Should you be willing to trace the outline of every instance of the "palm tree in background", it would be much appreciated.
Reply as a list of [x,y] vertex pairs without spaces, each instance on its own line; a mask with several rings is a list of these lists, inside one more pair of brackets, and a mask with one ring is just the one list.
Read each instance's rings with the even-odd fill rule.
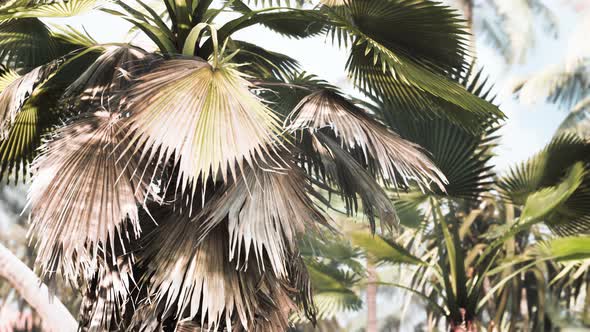
[[[452,9],[432,1],[358,0],[318,4],[260,3],[166,0],[163,16],[141,1],[109,3],[99,7],[94,1],[42,2],[15,0],[0,6],[0,58],[2,65],[0,102],[2,175],[7,181],[32,178],[27,202],[41,279],[49,283],[59,276],[76,286],[83,298],[78,321],[82,330],[224,330],[285,331],[292,313],[299,312],[313,322],[316,318],[308,272],[297,242],[302,234],[332,228],[326,214],[332,193],[342,197],[348,215],[362,209],[375,232],[377,220],[384,231],[395,227],[399,219],[384,189],[401,190],[415,187],[442,194],[451,191],[447,179],[422,148],[393,131],[397,113],[414,120],[437,119],[451,122],[475,136],[503,117],[497,107],[467,90],[456,78],[468,75],[465,27]],[[303,38],[322,34],[351,52],[345,70],[357,88],[370,99],[354,100],[332,85],[301,70],[295,59],[234,38],[234,32],[259,24],[289,38]],[[158,47],[153,54],[129,43],[97,44],[91,36],[68,27],[49,27],[41,18],[71,16],[87,10],[99,10],[132,23]],[[235,14],[233,19],[221,21],[218,14],[229,11]]]

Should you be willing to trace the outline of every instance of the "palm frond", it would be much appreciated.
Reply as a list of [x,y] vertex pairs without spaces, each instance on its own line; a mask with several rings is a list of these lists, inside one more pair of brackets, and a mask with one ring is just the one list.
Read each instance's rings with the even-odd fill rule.
[[203,230],[199,238],[204,239],[210,231],[226,220],[228,224],[230,246],[229,257],[238,269],[246,269],[249,259],[254,259],[260,268],[264,269],[264,263],[267,259],[275,275],[282,278],[287,277],[288,267],[287,257],[297,251],[297,241],[300,235],[315,229],[316,224],[327,224],[324,216],[318,212],[307,195],[306,189],[309,189],[305,178],[294,164],[289,169],[272,171],[245,169],[241,180],[208,203],[200,214],[194,218]]
[[39,88],[33,92],[31,97],[27,99],[21,109],[16,115],[14,120],[6,137],[0,140],[0,179],[6,178],[9,183],[13,174],[15,183],[19,181],[19,176],[22,176],[23,182],[27,177],[29,164],[37,154],[37,148],[41,145],[43,136],[58,123],[58,109],[59,91],[48,89]]
[[141,49],[128,45],[124,46],[117,46],[107,47],[103,53],[68,87],[64,94],[64,97],[81,97],[92,102],[99,102],[107,107],[111,99],[118,93],[129,87],[133,81],[132,75],[138,75],[148,70],[151,63],[155,61],[155,56],[149,54]]
[[542,100],[546,100],[569,109],[590,92],[590,77],[588,73],[588,64],[582,62],[573,67],[566,64],[561,64],[553,65],[533,75],[524,81],[517,84],[513,90],[518,93],[519,99],[525,103],[532,104]]
[[296,308],[290,297],[293,293],[287,286],[290,281],[277,279],[271,272],[263,273],[252,261],[246,271],[236,270],[235,265],[230,262],[228,246],[229,238],[226,225],[221,225],[211,232],[198,244],[198,225],[190,221],[187,214],[180,216],[172,213],[159,219],[163,222],[156,232],[146,238],[146,250],[143,257],[148,269],[148,276],[145,280],[149,282],[150,292],[160,306],[154,309],[160,318],[172,317],[177,321],[192,321],[203,329],[218,330],[239,328],[257,331],[283,331],[287,328],[289,312]]
[[[430,1],[377,1],[359,0],[348,3],[344,6],[330,8],[324,11],[331,20],[331,26],[329,33],[341,43],[347,44],[352,41],[352,49],[347,65],[348,72],[357,87],[372,94],[376,94],[395,103],[401,109],[407,109],[419,114],[429,110],[433,111],[438,115],[446,115],[469,128],[479,128],[481,119],[492,115],[500,118],[504,116],[497,107],[467,92],[464,87],[447,77],[448,73],[460,72],[467,67],[464,57],[466,53],[465,47],[464,28],[457,14],[449,8]],[[438,105],[445,104],[456,105],[455,115]],[[413,38],[418,34],[422,38]]]
[[331,129],[342,145],[351,152],[357,150],[362,156],[362,162],[377,170],[385,182],[396,186],[398,182],[406,184],[411,180],[430,188],[432,182],[444,190],[444,176],[428,158],[420,151],[419,147],[412,143],[403,139],[383,125],[373,119],[364,111],[353,104],[338,93],[328,90],[320,90],[309,95],[300,102],[289,117],[290,123],[287,129],[292,131],[307,130],[314,132],[327,128]]
[[38,66],[44,65],[57,57],[58,53],[56,44],[51,35],[49,28],[40,20],[36,18],[25,18],[16,20],[0,21],[0,61],[7,64],[13,68],[22,68],[27,71]]
[[359,276],[348,271],[344,271],[330,265],[324,264],[317,262],[310,262],[307,266],[314,290],[314,301],[318,309],[318,319],[328,319],[334,317],[337,313],[357,311],[362,308],[363,303],[359,295],[355,293],[353,289],[355,285],[359,280]]
[[35,88],[46,80],[54,71],[57,67],[57,63],[54,62],[47,65],[38,67],[13,81],[0,92],[0,137],[5,138],[8,134],[11,127],[17,115],[27,100],[32,95]]
[[[493,156],[493,149],[496,145],[496,139],[495,132],[500,128],[491,115],[480,123],[482,129],[478,131],[468,130],[450,120],[442,118],[423,118],[417,121],[411,114],[404,112],[395,112],[395,105],[373,98],[374,105],[366,104],[369,108],[377,114],[382,114],[385,122],[403,138],[417,144],[429,153],[432,161],[444,175],[448,181],[445,185],[445,192],[440,191],[436,188],[431,188],[435,193],[457,198],[475,201],[484,193],[489,191],[493,183],[494,171],[490,161]],[[490,95],[491,89],[484,78],[481,70],[471,74],[471,70],[464,76],[468,78],[455,78],[459,84],[464,85],[467,91],[491,103],[494,97]]]
[[377,264],[400,264],[423,265],[427,264],[419,258],[411,254],[407,249],[393,241],[384,237],[378,235],[374,237],[369,231],[354,229],[346,232],[352,243],[353,244],[365,252],[368,258]]
[[590,259],[590,237],[586,236],[569,236],[571,237],[555,238],[538,243],[535,247],[531,250],[533,254],[543,258],[550,257],[562,262],[574,260]]
[[33,162],[32,167],[36,172],[29,194],[28,200],[31,207],[31,233],[37,238],[38,256],[37,261],[44,274],[51,277],[53,273],[60,272],[70,280],[76,280],[80,266],[88,266],[88,269],[96,269],[96,260],[99,253],[115,249],[117,239],[128,238],[130,230],[133,237],[137,237],[140,231],[138,221],[138,205],[145,202],[149,184],[143,179],[129,169],[124,170],[127,163],[138,168],[136,158],[128,155],[121,155],[121,149],[116,147],[123,141],[119,117],[105,112],[98,112],[81,119],[57,131],[57,138],[47,144],[41,156]]
[[287,55],[267,50],[258,46],[244,41],[236,40],[230,40],[227,45],[226,49],[230,54],[238,50],[238,53],[234,55],[233,61],[237,63],[244,64],[240,67],[240,71],[255,78],[267,80],[281,78],[292,75],[299,69],[299,65],[298,61],[292,58]]
[[[586,233],[590,232],[590,210],[585,202],[590,198],[590,178],[587,171],[587,166],[590,147],[587,142],[574,135],[566,134],[558,136],[543,150],[527,161],[510,170],[498,183],[500,193],[515,205],[526,205],[531,197],[537,196],[541,198],[554,192],[558,195],[559,184],[570,169],[580,162],[584,167],[584,174],[581,182],[576,184],[568,183],[562,184],[563,188],[561,192],[567,192],[567,197],[543,218],[546,224],[559,234],[564,235]],[[538,203],[542,205],[553,206],[547,203]],[[575,189],[574,193],[569,193],[569,189]],[[557,198],[549,198],[554,202]]]
[[373,232],[375,231],[375,217],[379,219],[383,230],[389,230],[398,224],[399,220],[392,201],[382,187],[366,169],[361,165],[347,152],[341,148],[339,144],[329,137],[321,133],[318,133],[314,135],[310,135],[312,150],[309,155],[318,154],[321,165],[326,175],[327,182],[333,184],[340,190],[340,194],[344,201],[347,213],[351,215],[357,212],[359,208],[357,196],[360,197],[364,214],[369,220],[370,225]]
[[[201,60],[195,59],[174,59],[161,62],[149,73],[139,76],[136,82],[125,94],[129,100],[128,110],[132,114],[125,128],[132,144],[144,147],[142,158],[156,159],[160,164],[172,160],[179,166],[180,175],[176,186],[185,192],[189,184],[194,183],[200,177],[206,181],[211,175],[215,181],[220,176],[227,182],[229,171],[235,179],[239,169],[243,169],[245,162],[252,167],[256,156],[265,162],[275,150],[281,130],[276,115],[248,90],[250,84],[229,63],[216,68]],[[192,192],[193,196],[197,186],[193,186]],[[148,149],[153,150],[148,156]],[[159,147],[160,153],[155,155]]]
[[0,20],[31,18],[67,17],[75,16],[90,10],[96,6],[97,0],[69,0],[65,1],[38,2],[27,6],[11,6],[0,8]]
[[17,80],[21,76],[15,71],[4,67],[0,67],[0,93],[5,89],[12,83]]

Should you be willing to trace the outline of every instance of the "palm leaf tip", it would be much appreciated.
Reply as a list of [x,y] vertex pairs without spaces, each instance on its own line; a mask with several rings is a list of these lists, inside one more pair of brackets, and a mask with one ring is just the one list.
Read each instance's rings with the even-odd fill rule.
[[[211,175],[215,181],[220,175],[226,182],[230,173],[235,178],[237,173],[236,168],[242,169],[245,161],[252,166],[255,157],[265,160],[274,154],[281,131],[277,116],[254,95],[249,90],[249,83],[232,65],[225,63],[215,68],[203,60],[182,58],[163,61],[152,71],[139,77],[136,83],[127,92],[129,100],[128,109],[131,114],[127,128],[132,143],[142,146],[147,150],[154,148],[162,151],[157,158],[160,162],[165,162],[176,156],[174,161],[179,168],[180,175],[177,187],[182,186],[182,192],[200,177],[207,180]],[[193,194],[197,187],[193,186]],[[155,158],[153,153],[149,158]]]
[[96,258],[99,249],[107,251],[115,250],[116,240],[129,236],[128,229],[136,238],[139,234],[138,211],[138,204],[143,203],[148,192],[148,183],[125,168],[125,164],[137,165],[136,158],[121,154],[117,146],[123,139],[122,134],[118,133],[120,126],[119,118],[106,112],[98,112],[81,119],[57,131],[57,138],[46,145],[43,152],[33,163],[31,168],[37,171],[33,180],[28,199],[31,210],[31,234],[37,238],[37,245],[39,250],[38,261],[44,274],[50,275],[57,270],[71,280],[76,280],[79,264],[96,268]]
[[385,181],[396,185],[400,179],[406,186],[410,180],[415,180],[419,184],[428,187],[433,183],[444,190],[445,177],[428,157],[422,152],[418,146],[402,138],[374,119],[367,113],[337,93],[326,89],[313,93],[302,100],[289,117],[290,122],[288,129],[292,131],[303,130],[309,130],[313,132],[329,128],[340,141],[342,145],[349,151],[360,150],[363,163],[376,166]]

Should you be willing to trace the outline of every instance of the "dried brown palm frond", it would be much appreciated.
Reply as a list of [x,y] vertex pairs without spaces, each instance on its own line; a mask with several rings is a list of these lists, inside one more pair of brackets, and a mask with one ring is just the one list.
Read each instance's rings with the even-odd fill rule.
[[32,70],[26,74],[17,78],[14,75],[15,80],[4,88],[0,93],[0,139],[5,139],[9,133],[10,127],[14,121],[18,113],[25,102],[31,95],[34,89],[47,78],[57,67],[57,62],[52,62],[50,64],[38,67]]
[[[276,138],[281,132],[280,125],[275,114],[249,91],[249,83],[231,64],[225,63],[215,67],[204,61],[197,58],[180,58],[159,62],[152,71],[138,77],[136,83],[126,93],[129,99],[128,108],[131,114],[129,124],[125,129],[131,139],[131,144],[144,147],[143,158],[156,159],[161,163],[169,161],[175,156],[173,161],[179,168],[180,175],[178,179],[177,188],[181,186],[183,192],[199,178],[208,179],[210,175],[216,180],[219,174],[227,182],[229,172],[236,178],[236,165],[242,170],[244,161],[253,166],[255,156],[263,160],[273,153],[276,145]],[[197,186],[192,186],[192,196]]]
[[[208,330],[219,331],[286,331],[289,314],[296,308],[291,298],[297,298],[296,290],[290,279],[279,279],[271,272],[263,272],[250,262],[250,266],[246,271],[238,270],[230,260],[228,247],[229,237],[226,224],[222,224],[213,230],[199,243],[197,239],[198,235],[198,225],[191,221],[187,214],[181,215],[171,212],[156,231],[146,238],[146,248],[143,258],[148,270],[148,276],[145,280],[149,285],[154,302],[145,304],[160,321],[172,317],[183,326],[186,321],[193,321],[192,325]],[[144,308],[141,318],[135,318],[131,328],[143,330],[142,325],[147,316]],[[155,321],[147,319],[152,325]]]
[[96,269],[98,254],[106,257],[109,250],[114,250],[117,240],[129,237],[129,229],[134,237],[140,233],[138,221],[138,204],[145,203],[149,183],[123,166],[128,163],[135,167],[139,167],[135,157],[121,153],[117,147],[123,140],[118,116],[105,112],[96,112],[58,130],[56,139],[48,143],[43,152],[33,163],[32,169],[36,171],[30,191],[28,199],[31,210],[30,218],[32,222],[30,233],[37,237],[38,255],[37,260],[45,276],[50,276],[55,272],[62,272],[66,278],[75,281],[81,266],[88,271],[82,271],[83,275],[92,274]]
[[130,45],[122,45],[120,46],[108,46],[105,50],[84,73],[69,86],[64,95],[66,97],[78,97],[81,93],[83,98],[92,101],[108,102],[110,98],[117,96],[113,94],[129,87],[133,79],[132,75],[137,75],[142,73],[148,69],[150,64],[156,60],[156,56],[141,49]]
[[395,185],[399,182],[407,184],[408,180],[414,180],[420,185],[428,187],[433,183],[443,189],[445,177],[428,157],[420,150],[419,146],[402,138],[377,121],[373,119],[364,111],[334,91],[324,89],[313,93],[302,100],[295,108],[289,117],[288,129],[292,131],[307,130],[314,132],[327,128],[332,130],[336,138],[340,139],[341,145],[349,151],[360,150],[363,162],[374,167],[379,171],[385,182]]
[[109,260],[104,260],[101,256],[97,257],[98,261],[98,267],[93,275],[89,275],[82,278],[86,283],[83,287],[83,299],[80,307],[79,324],[82,331],[110,331],[117,328],[121,322],[124,315],[127,302],[131,301],[130,296],[134,281],[132,268],[133,262],[133,255],[121,255],[116,260],[115,264]]
[[399,223],[398,217],[392,200],[383,189],[381,185],[370,175],[366,169],[353,158],[350,154],[343,150],[336,141],[320,132],[313,134],[309,133],[312,147],[319,156],[328,180],[328,181],[337,185],[345,202],[347,212],[355,212],[358,208],[357,199],[357,195],[360,197],[364,214],[369,220],[371,230],[375,233],[375,217],[378,217],[383,230],[390,230]]
[[282,170],[266,170],[259,168],[245,168],[242,178],[212,199],[195,218],[196,222],[201,229],[200,239],[207,237],[208,232],[227,220],[229,232],[229,258],[239,269],[244,270],[250,265],[248,259],[254,258],[260,269],[264,269],[265,261],[268,261],[275,275],[284,278],[288,276],[288,256],[297,250],[298,235],[315,229],[316,223],[327,225],[326,219],[315,207],[307,194],[308,184],[302,172],[294,164]]

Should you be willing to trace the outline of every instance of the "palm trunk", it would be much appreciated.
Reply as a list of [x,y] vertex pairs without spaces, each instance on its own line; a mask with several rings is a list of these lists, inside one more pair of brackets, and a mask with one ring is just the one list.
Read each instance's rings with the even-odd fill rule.
[[367,265],[368,279],[366,293],[367,309],[368,319],[366,332],[378,332],[377,309],[376,299],[377,297],[377,276],[375,266],[371,262],[367,260]]
[[41,317],[44,330],[51,331],[75,332],[77,329],[77,322],[64,305],[56,298],[50,295],[47,286],[43,285],[35,274],[22,262],[5,247],[0,243],[0,278],[5,279],[36,312]]

